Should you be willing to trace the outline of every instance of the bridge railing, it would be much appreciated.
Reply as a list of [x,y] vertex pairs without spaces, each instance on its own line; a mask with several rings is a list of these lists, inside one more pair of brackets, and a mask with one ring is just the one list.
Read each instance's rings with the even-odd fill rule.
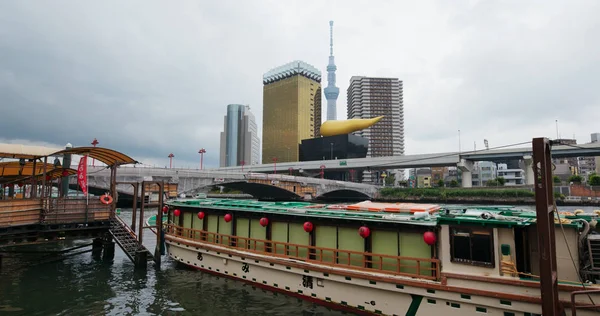
[[[118,169],[117,176],[135,176],[140,177],[149,176],[180,177],[202,177],[216,179],[221,179],[229,181],[239,179],[239,180],[254,179],[267,179],[312,184],[336,186],[341,186],[349,188],[364,189],[372,189],[377,187],[375,185],[316,178],[282,174],[271,174],[247,171],[246,172],[232,171],[200,170],[195,169],[161,168],[155,168],[147,167],[143,168],[123,167]],[[90,167],[89,172],[92,176],[102,174],[103,176],[109,176],[109,170],[105,170],[106,175],[102,173],[104,167]]]

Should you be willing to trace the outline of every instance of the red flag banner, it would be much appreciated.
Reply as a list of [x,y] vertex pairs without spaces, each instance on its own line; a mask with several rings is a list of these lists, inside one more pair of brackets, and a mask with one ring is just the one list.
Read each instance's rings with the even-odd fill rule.
[[77,172],[77,175],[78,183],[81,189],[84,194],[84,196],[87,195],[88,188],[87,185],[87,156],[83,156],[80,160]]

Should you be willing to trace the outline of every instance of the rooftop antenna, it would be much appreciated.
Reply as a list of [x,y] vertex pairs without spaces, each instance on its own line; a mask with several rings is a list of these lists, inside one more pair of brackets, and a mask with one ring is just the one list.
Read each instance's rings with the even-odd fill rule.
[[333,21],[329,21],[330,29],[330,56],[333,56]]

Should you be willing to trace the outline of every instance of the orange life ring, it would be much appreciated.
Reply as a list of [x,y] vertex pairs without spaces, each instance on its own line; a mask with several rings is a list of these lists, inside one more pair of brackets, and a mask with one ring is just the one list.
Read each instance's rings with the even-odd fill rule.
[[111,204],[113,202],[113,198],[109,195],[107,194],[103,195],[100,198],[101,203],[105,204],[106,205]]

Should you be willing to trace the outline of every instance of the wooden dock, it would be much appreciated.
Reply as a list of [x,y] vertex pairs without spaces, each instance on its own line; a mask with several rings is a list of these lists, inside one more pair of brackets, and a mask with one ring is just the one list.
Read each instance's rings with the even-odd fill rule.
[[[152,253],[143,246],[142,239],[143,225],[139,225],[139,232],[136,236],[135,224],[130,227],[116,215],[116,207],[118,196],[116,189],[116,175],[119,166],[138,163],[125,154],[110,149],[97,147],[69,147],[63,150],[34,146],[0,144],[0,158],[9,159],[0,163],[0,269],[2,254],[8,246],[16,246],[37,243],[51,242],[55,240],[93,238],[94,242],[90,244],[92,253],[103,252],[102,259],[113,260],[115,241],[136,266],[145,268]],[[69,196],[69,177],[77,175],[77,184],[87,194],[87,157],[105,164],[111,171],[110,188],[104,196]],[[158,190],[170,195],[176,192],[176,186],[165,186],[163,182],[154,182],[141,182],[143,196],[147,189],[151,192]],[[70,169],[72,155],[82,156],[77,170]],[[162,207],[164,194],[158,195],[157,215]],[[141,202],[140,221],[143,216],[144,208],[149,206],[147,202]],[[160,253],[154,253],[154,259],[160,266]],[[58,159],[63,158],[64,168]],[[55,159],[53,164],[48,164],[49,160]],[[134,202],[134,222],[136,209]],[[163,227],[157,226],[159,230]]]

